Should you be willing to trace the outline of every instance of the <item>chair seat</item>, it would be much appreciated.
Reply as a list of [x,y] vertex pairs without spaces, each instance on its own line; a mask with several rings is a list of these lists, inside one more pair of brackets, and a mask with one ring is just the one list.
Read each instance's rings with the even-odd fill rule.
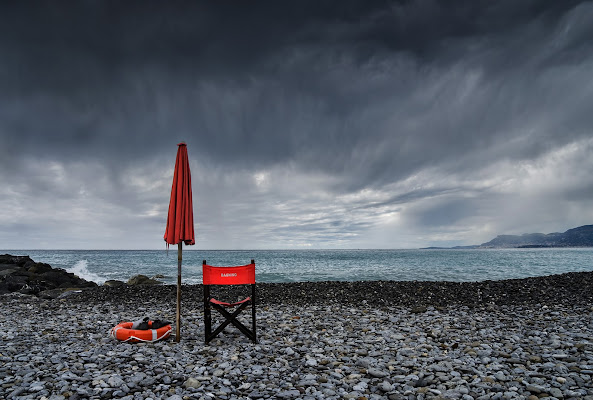
[[209,301],[211,302],[211,303],[220,305],[226,307],[234,307],[238,305],[242,304],[251,300],[251,297],[248,297],[240,301],[233,303],[229,303],[220,301],[211,297]]

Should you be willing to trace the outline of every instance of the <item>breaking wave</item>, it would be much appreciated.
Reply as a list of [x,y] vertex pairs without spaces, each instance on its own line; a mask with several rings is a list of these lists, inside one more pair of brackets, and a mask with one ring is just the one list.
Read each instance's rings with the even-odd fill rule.
[[87,260],[80,260],[75,263],[73,267],[67,269],[67,271],[73,273],[79,277],[88,281],[92,281],[100,285],[104,283],[106,279],[95,273],[91,272],[88,268],[88,264]]

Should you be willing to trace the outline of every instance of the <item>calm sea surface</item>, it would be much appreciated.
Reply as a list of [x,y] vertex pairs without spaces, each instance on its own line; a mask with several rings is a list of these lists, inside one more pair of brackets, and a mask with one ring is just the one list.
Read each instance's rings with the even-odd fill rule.
[[[206,259],[209,264],[223,266],[247,264],[255,258],[257,282],[338,281],[398,280],[403,281],[475,281],[508,279],[548,275],[568,272],[593,271],[593,248],[551,249],[482,249],[460,250],[271,250],[212,251],[183,249],[182,282],[186,284],[201,283],[201,260]],[[127,281],[133,275],[140,274],[151,276],[161,274],[166,277],[161,280],[171,284],[176,283],[177,269],[177,247],[170,249],[168,253],[164,250],[153,251],[57,250],[0,250],[0,254],[29,255],[34,261],[48,263],[53,267],[63,268],[85,279],[100,283],[112,279]]]

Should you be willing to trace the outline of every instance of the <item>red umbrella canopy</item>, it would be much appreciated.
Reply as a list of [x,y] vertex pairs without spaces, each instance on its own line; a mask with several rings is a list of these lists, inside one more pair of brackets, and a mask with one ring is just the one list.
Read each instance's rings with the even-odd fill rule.
[[172,186],[168,215],[164,239],[169,244],[177,244],[182,241],[187,245],[194,245],[195,243],[191,181],[191,176],[188,158],[187,145],[183,142],[178,144],[178,149]]

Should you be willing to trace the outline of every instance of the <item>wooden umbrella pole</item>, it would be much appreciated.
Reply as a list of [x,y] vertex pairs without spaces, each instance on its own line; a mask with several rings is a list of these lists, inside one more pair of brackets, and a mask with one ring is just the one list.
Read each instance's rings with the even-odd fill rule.
[[178,266],[177,289],[177,296],[176,319],[176,342],[180,342],[180,329],[181,319],[180,315],[181,297],[181,275],[182,253],[182,241],[178,245]]

